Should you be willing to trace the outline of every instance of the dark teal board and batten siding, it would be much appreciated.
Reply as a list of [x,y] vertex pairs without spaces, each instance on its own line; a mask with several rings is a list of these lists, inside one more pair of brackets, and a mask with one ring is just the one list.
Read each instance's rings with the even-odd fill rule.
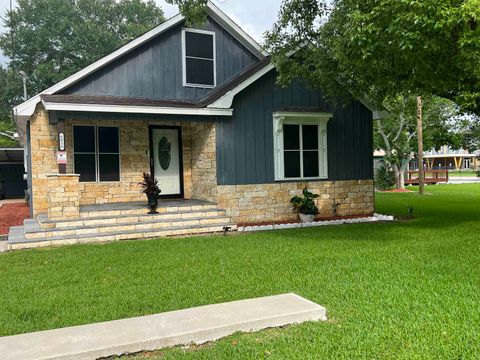
[[328,180],[340,180],[373,179],[373,132],[371,111],[357,101],[353,101],[347,106],[338,105],[335,109],[324,101],[321,91],[309,90],[298,81],[286,88],[281,88],[275,85],[276,73],[272,71],[237,95],[233,102],[234,114],[232,118],[226,118],[216,123],[217,151],[217,179],[219,185],[257,184],[274,182],[273,118],[272,114],[282,108],[295,107],[317,108],[321,111],[334,113],[334,117],[329,121],[327,130],[328,152]]
[[[82,80],[61,92],[65,94],[119,96],[138,98],[188,100],[200,100],[209,94],[213,89],[183,87],[182,66],[182,48],[181,31],[185,24],[181,24],[169,30]],[[259,59],[224,29],[213,20],[209,19],[202,28],[203,29],[215,32],[216,44],[216,58],[217,86],[221,85],[234,77],[259,60]]]

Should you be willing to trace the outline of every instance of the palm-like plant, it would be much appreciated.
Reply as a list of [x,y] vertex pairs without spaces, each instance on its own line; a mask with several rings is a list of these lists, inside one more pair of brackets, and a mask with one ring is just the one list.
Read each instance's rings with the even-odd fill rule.
[[142,188],[142,193],[146,194],[148,196],[153,196],[157,197],[160,195],[161,191],[158,185],[158,181],[156,180],[154,176],[147,172],[143,172],[142,177],[143,175],[143,181],[139,183],[138,183]]

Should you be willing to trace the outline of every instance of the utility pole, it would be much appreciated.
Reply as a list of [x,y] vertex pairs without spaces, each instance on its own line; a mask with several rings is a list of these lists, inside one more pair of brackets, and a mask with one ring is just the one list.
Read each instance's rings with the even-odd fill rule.
[[423,155],[423,101],[421,96],[417,96],[417,128],[418,150],[418,164],[419,172],[418,176],[419,184],[419,194],[422,195],[424,194],[424,185],[425,180],[424,176]]
[[23,89],[24,97],[24,101],[26,101],[28,100],[27,91],[27,84],[26,86],[27,78],[28,78],[26,73],[23,71],[19,71],[19,73],[22,79],[23,83]]

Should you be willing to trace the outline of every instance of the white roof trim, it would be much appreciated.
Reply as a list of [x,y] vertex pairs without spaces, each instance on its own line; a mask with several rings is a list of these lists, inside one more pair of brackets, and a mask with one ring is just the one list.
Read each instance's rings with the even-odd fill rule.
[[269,64],[264,67],[245,80],[241,83],[208,106],[210,108],[229,108],[232,106],[233,100],[236,94],[243,90],[250,85],[269,72],[274,69],[274,64]]
[[42,102],[47,111],[66,111],[89,112],[108,112],[148,114],[193,115],[229,116],[233,115],[233,109],[201,108],[168,107],[144,106],[122,105],[85,104],[59,103],[43,101]]
[[[41,101],[40,95],[49,95],[54,94],[81,80],[95,71],[107,65],[120,57],[145,43],[154,37],[166,31],[181,22],[185,19],[180,13],[164,22],[158,26],[130,42],[113,52],[70,76],[15,107],[14,110],[15,117],[20,116],[30,117],[35,110],[36,105]],[[236,24],[222,11],[209,1],[207,4],[207,11],[209,15],[222,25],[225,26],[227,31],[254,53],[261,58],[264,54],[261,49],[260,45]]]

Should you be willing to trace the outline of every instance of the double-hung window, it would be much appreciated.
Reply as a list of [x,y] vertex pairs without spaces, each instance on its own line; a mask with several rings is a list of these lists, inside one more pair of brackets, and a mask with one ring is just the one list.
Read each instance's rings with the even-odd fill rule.
[[216,86],[216,65],[215,42],[215,32],[192,29],[182,29],[182,36],[183,84],[185,86],[212,88]]
[[119,132],[117,127],[97,126],[82,126],[73,126],[74,164],[74,172],[80,175],[79,182],[95,182],[120,181],[120,165],[119,142]]
[[327,124],[332,115],[329,113],[305,113],[279,112],[274,114],[274,134],[275,180],[282,180],[311,179],[324,179],[328,177],[327,134]]

